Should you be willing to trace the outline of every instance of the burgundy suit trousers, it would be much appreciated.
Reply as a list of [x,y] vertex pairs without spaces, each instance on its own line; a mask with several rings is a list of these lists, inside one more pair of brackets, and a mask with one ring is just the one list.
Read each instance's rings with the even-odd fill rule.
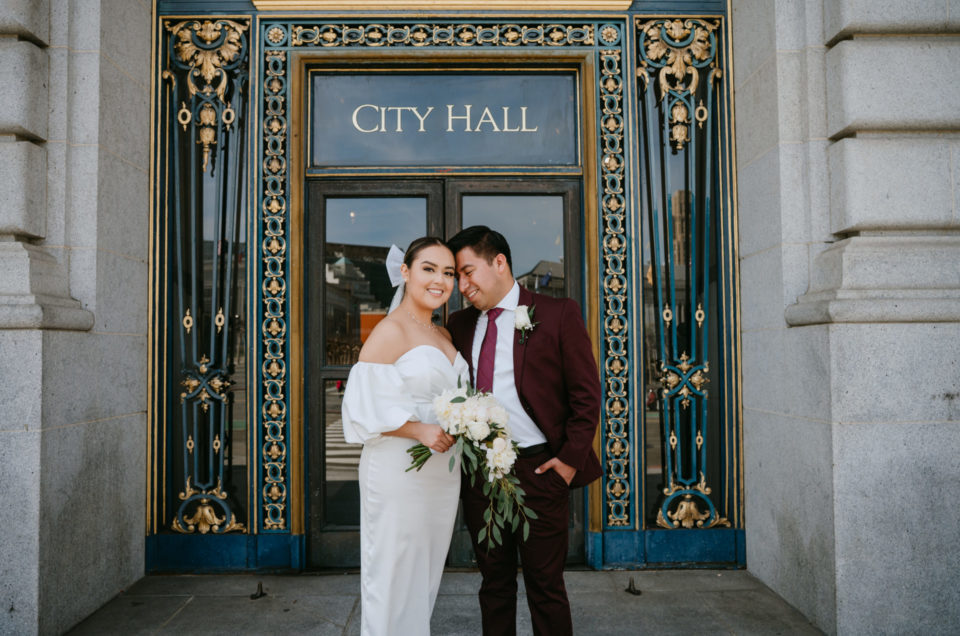
[[503,544],[488,551],[485,541],[478,546],[476,538],[479,529],[484,526],[483,513],[487,506],[488,498],[482,494],[482,485],[464,483],[462,491],[465,517],[483,579],[479,595],[482,617],[482,631],[485,636],[508,636],[516,634],[517,572],[519,554],[534,632],[538,636],[563,636],[572,634],[572,620],[563,577],[563,570],[568,544],[569,487],[560,475],[553,470],[537,475],[534,470],[553,456],[546,452],[535,456],[517,459],[515,469],[525,496],[525,505],[533,509],[539,518],[530,522],[530,534],[526,541],[522,540],[522,522],[515,533],[503,532]]

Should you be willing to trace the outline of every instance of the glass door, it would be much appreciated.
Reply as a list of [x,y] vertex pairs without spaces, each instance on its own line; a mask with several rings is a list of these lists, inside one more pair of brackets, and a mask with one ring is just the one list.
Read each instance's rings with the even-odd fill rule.
[[[426,234],[449,237],[468,225],[484,224],[502,232],[512,247],[515,278],[529,289],[554,296],[569,296],[581,301],[581,283],[579,223],[581,203],[579,181],[554,179],[441,179],[416,181],[398,180],[316,181],[309,182],[305,238],[307,365],[306,392],[308,512],[309,530],[307,563],[312,567],[359,567],[359,499],[358,468],[361,446],[344,442],[340,410],[346,379],[369,332],[385,315],[394,291],[386,275],[385,260],[391,243],[404,249],[413,239]],[[578,489],[571,498],[569,562],[583,562],[583,493]],[[469,535],[459,519],[448,562],[452,566],[471,566],[474,562]],[[463,305],[457,291],[449,304],[455,310]],[[437,322],[447,318],[438,311]]]
[[306,401],[309,526],[308,563],[311,567],[355,567],[359,565],[359,526],[360,520],[358,470],[361,446],[344,442],[341,417],[341,401],[349,371],[370,331],[386,314],[394,292],[385,269],[386,256],[392,243],[404,248],[415,238],[428,234],[442,235],[442,188],[439,182],[391,181],[358,181],[350,182],[310,182],[305,236],[306,300]]
[[[582,304],[579,225],[581,204],[579,181],[554,179],[524,179],[450,179],[446,183],[445,191],[447,224],[450,237],[465,226],[486,225],[503,234],[511,248],[514,276],[521,285],[532,291],[556,297],[572,297]],[[583,488],[571,493],[568,562],[578,563],[584,561],[584,511]],[[458,523],[452,544],[449,560],[451,565],[471,565],[475,562],[467,529],[463,523]],[[452,305],[460,308],[462,300],[456,293]]]

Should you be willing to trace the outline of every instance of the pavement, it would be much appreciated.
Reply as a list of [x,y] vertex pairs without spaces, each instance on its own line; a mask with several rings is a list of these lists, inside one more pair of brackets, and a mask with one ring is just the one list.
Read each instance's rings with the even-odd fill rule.
[[[205,635],[287,634],[350,635],[360,633],[360,584],[357,572],[278,575],[248,574],[212,575],[152,575],[141,579],[67,633],[72,635],[147,634]],[[821,634],[805,617],[746,571],[727,570],[608,571],[568,570],[564,575],[572,608],[575,635],[698,634]],[[479,635],[480,615],[477,597],[481,577],[473,570],[445,571],[431,624],[433,636]],[[518,612],[518,634],[532,634],[521,577]],[[625,591],[632,578],[639,595]],[[251,598],[261,584],[265,596]]]

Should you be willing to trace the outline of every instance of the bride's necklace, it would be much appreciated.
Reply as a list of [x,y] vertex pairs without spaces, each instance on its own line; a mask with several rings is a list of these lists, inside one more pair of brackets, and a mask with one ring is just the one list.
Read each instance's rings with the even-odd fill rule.
[[408,310],[406,312],[409,317],[413,321],[417,324],[427,329],[432,331],[436,331],[437,327],[431,323],[425,323],[417,318],[413,313]]

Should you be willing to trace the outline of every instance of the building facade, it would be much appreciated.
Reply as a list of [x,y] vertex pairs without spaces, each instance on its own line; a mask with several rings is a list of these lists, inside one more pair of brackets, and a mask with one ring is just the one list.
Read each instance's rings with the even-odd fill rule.
[[[526,286],[580,301],[598,360],[605,399],[596,443],[605,477],[572,497],[568,561],[596,568],[745,567],[828,633],[938,633],[960,626],[957,547],[960,421],[960,167],[957,52],[960,5],[950,0],[876,3],[858,0],[694,0],[497,3],[330,3],[319,0],[8,0],[0,10],[2,201],[0,212],[0,396],[2,633],[62,633],[147,572],[295,570],[358,565],[357,448],[342,439],[338,404],[350,366],[393,294],[382,266],[389,246],[483,222],[500,229],[514,247],[514,271]],[[450,565],[470,566],[469,542],[461,527],[454,537]]]

